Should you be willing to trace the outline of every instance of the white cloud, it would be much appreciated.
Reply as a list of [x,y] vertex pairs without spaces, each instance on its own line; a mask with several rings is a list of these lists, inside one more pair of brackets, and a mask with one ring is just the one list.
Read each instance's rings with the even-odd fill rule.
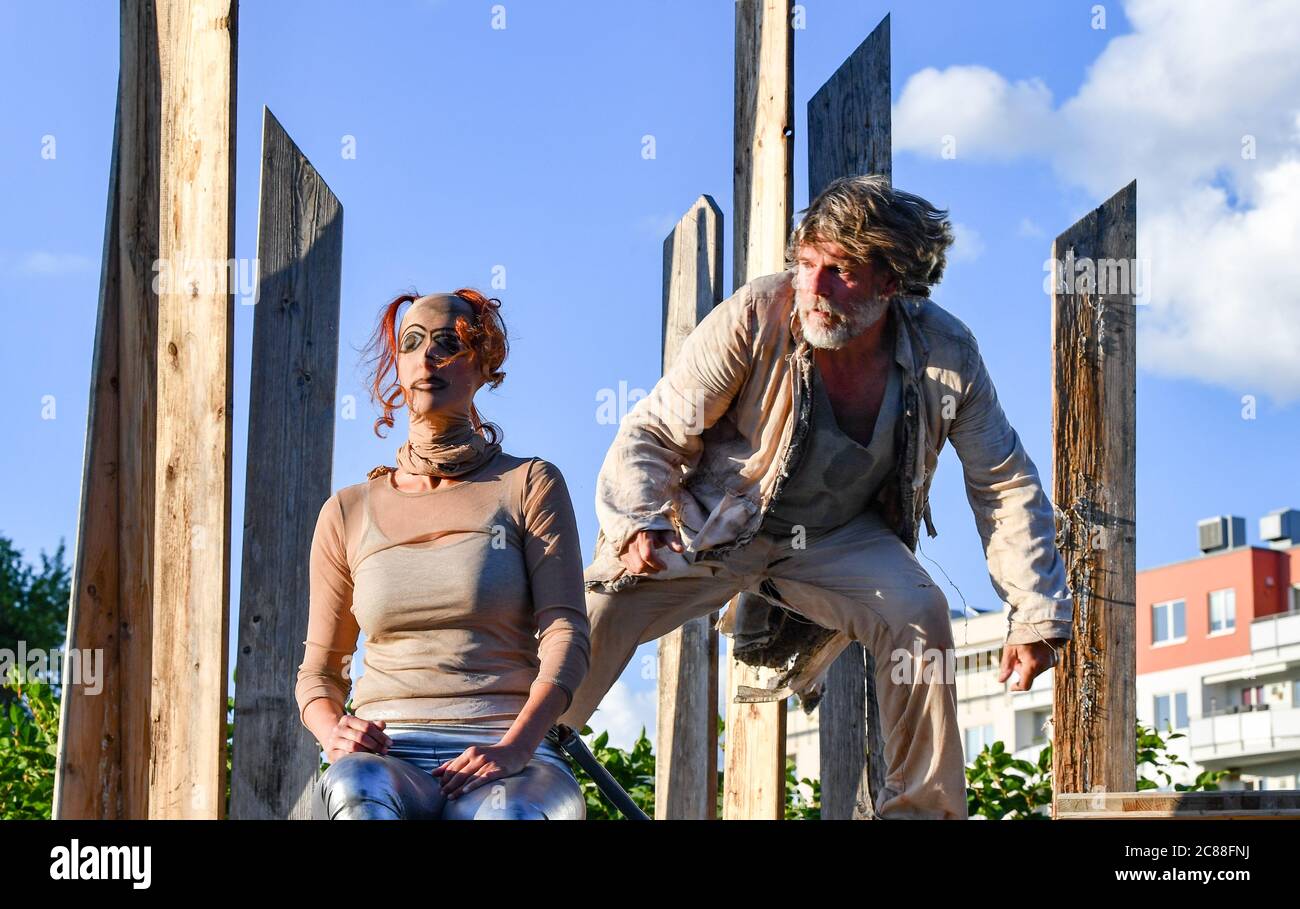
[[1151,252],[1139,251],[1139,258],[1151,255],[1150,305],[1140,312],[1139,361],[1167,373],[1196,376],[1247,393],[1265,392],[1284,402],[1300,398],[1300,159],[1293,158],[1259,174],[1250,190],[1260,202],[1250,210],[1233,210],[1222,188],[1203,186],[1189,191],[1180,204],[1144,216],[1139,238]]
[[1281,0],[1235,5],[1179,0],[1130,0],[1124,6],[1134,32],[1112,39],[1090,67],[1077,94],[1054,107],[1049,90],[1039,80],[1010,81],[987,67],[967,66],[922,70],[907,81],[894,114],[895,147],[938,158],[942,153],[939,136],[953,135],[957,160],[1009,160],[1022,155],[1046,157],[1064,183],[1085,188],[1097,204],[1137,177],[1139,223],[1138,258],[1150,263],[1150,305],[1139,318],[1139,364],[1157,372],[1206,380],[1287,402],[1300,397],[1300,297],[1296,256],[1300,219],[1300,20],[1295,3]]
[[954,242],[948,253],[949,260],[953,262],[973,261],[979,258],[985,249],[981,235],[973,228],[963,223],[953,221],[952,226]]
[[963,158],[968,156],[1007,159],[1042,148],[1047,141],[1053,117],[1051,92],[1038,78],[1012,83],[984,66],[954,66],[944,70],[925,68],[908,79],[892,116],[893,146],[931,156]]
[[635,691],[621,678],[608,691],[597,710],[588,721],[588,725],[596,732],[609,731],[609,745],[626,750],[630,749],[644,728],[647,737],[654,746],[656,738],[657,690],[652,680],[644,690]]

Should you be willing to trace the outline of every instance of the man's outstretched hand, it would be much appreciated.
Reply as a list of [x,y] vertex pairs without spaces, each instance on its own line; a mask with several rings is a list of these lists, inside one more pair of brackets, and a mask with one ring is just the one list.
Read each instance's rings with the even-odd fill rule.
[[657,548],[665,546],[680,554],[685,550],[676,530],[643,530],[636,533],[630,538],[628,544],[619,557],[623,565],[633,574],[646,574],[662,571],[666,566],[653,551]]
[[1005,682],[1014,671],[1018,676],[1018,682],[1012,684],[1010,690],[1017,691],[1029,690],[1035,677],[1055,665],[1053,648],[1059,651],[1064,645],[1064,640],[1057,639],[1050,642],[1039,641],[1028,644],[1005,645],[1001,667],[1001,672],[998,678],[999,683]]

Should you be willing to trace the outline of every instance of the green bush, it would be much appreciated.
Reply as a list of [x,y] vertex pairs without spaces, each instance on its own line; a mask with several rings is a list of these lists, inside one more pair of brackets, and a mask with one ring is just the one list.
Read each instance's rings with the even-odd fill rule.
[[12,695],[5,708],[0,711],[0,819],[10,820],[50,819],[52,813],[59,716],[59,703],[49,685],[37,680],[24,680],[16,667],[11,669],[3,687]]
[[[1035,763],[1012,757],[1001,741],[986,746],[966,768],[968,809],[969,816],[998,820],[1044,819],[1049,817],[1053,793],[1052,782],[1052,747],[1049,743],[1041,751]],[[1140,792],[1172,784],[1169,768],[1188,765],[1168,750],[1168,742],[1185,735],[1170,730],[1163,738],[1156,729],[1137,723],[1136,728],[1136,761],[1138,773],[1137,788]],[[1191,784],[1173,784],[1174,791],[1213,791],[1218,789],[1218,783],[1234,771],[1226,770],[1202,771]],[[1144,765],[1149,765],[1161,781],[1149,779],[1142,775]]]
[[[647,815],[654,817],[655,758],[644,727],[629,752],[608,745],[609,732],[601,732],[588,746],[596,758]],[[570,761],[585,799],[588,820],[610,820],[623,819],[621,815],[603,795],[596,784],[587,773]],[[580,734],[589,736],[592,732],[590,727],[584,726]]]
[[[644,727],[629,752],[608,745],[608,732],[601,732],[590,744],[590,750],[647,815],[654,817],[655,757]],[[816,820],[820,818],[820,785],[818,780],[797,778],[795,762],[787,756],[784,819],[789,820]],[[588,820],[609,820],[622,819],[621,815],[603,795],[592,779],[576,763],[572,765],[586,800]],[[717,816],[722,817],[722,800],[724,789],[724,773],[719,769],[717,788],[718,795]],[[799,787],[801,782],[813,792],[810,799]],[[719,738],[724,730],[724,720],[719,716]],[[584,727],[580,734],[585,736],[593,734],[590,727]]]

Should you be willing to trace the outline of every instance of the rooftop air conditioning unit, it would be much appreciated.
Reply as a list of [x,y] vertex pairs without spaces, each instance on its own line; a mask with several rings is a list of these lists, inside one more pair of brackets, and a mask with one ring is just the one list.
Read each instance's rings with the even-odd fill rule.
[[1295,509],[1288,508],[1274,510],[1260,519],[1260,535],[1273,549],[1285,549],[1300,544],[1300,512]]
[[1219,516],[1198,522],[1199,550],[1205,554],[1222,551],[1246,545],[1245,518],[1236,516]]

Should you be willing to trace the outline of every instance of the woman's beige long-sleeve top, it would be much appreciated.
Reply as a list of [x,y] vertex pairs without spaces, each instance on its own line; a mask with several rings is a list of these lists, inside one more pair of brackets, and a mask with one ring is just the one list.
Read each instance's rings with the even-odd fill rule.
[[454,484],[415,494],[397,490],[390,473],[341,489],[325,502],[317,521],[310,558],[310,609],[304,661],[300,664],[295,692],[301,720],[308,702],[324,696],[343,706],[351,689],[350,666],[360,632],[365,631],[364,671],[356,681],[354,714],[368,720],[431,722],[509,721],[519,714],[534,682],[552,682],[572,695],[588,669],[589,643],[579,538],[573,508],[561,472],[547,461],[502,453]]

